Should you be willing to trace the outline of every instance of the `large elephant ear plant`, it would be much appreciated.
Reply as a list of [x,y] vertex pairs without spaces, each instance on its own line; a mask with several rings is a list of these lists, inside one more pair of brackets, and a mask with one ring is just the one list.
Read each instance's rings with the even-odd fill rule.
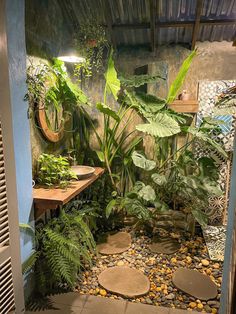
[[[155,216],[155,212],[171,209],[184,211],[186,214],[191,215],[202,225],[207,224],[207,217],[204,211],[208,204],[208,197],[211,195],[219,195],[222,193],[217,186],[217,170],[214,160],[208,156],[198,159],[194,153],[194,147],[198,144],[215,150],[226,159],[227,155],[222,148],[211,136],[217,128],[217,124],[211,123],[206,128],[206,123],[199,128],[186,126],[186,115],[177,113],[169,109],[168,106],[176,97],[182,86],[196,52],[194,50],[185,60],[182,65],[175,80],[171,85],[166,100],[153,95],[146,95],[131,91],[126,92],[126,99],[127,103],[131,103],[134,108],[144,117],[145,123],[137,125],[136,129],[152,136],[155,140],[155,160],[150,160],[145,157],[143,153],[134,151],[132,155],[133,164],[145,173],[146,182],[137,182],[132,191],[126,194],[124,198],[113,199],[107,208],[107,217],[114,210],[122,206],[126,213],[142,218],[144,220],[153,220]],[[185,143],[180,147],[174,146],[176,135],[183,131],[186,135]],[[149,207],[155,208],[150,212]]]

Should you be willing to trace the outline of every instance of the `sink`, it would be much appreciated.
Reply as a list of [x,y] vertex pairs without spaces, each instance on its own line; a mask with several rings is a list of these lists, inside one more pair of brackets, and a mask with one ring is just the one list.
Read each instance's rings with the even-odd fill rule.
[[78,165],[76,166],[72,166],[71,169],[77,176],[78,179],[84,179],[88,178],[94,174],[95,170],[94,168],[89,166]]

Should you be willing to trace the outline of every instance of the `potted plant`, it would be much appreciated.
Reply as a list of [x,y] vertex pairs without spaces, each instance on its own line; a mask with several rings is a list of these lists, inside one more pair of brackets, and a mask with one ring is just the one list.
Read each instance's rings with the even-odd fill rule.
[[92,73],[99,72],[103,69],[103,63],[104,53],[106,49],[110,46],[107,38],[106,33],[105,27],[99,24],[96,20],[96,18],[91,18],[81,23],[79,30],[76,34],[75,41],[75,45],[79,53],[85,56],[86,62],[81,64],[77,64],[75,69],[75,73],[80,80],[81,72],[87,77],[91,76]]

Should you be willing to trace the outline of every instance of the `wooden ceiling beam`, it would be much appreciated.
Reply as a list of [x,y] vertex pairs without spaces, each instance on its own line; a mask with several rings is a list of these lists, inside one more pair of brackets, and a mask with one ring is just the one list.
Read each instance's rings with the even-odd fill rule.
[[[181,27],[193,27],[195,23],[195,21],[177,21],[173,22],[156,22],[156,27],[165,28],[174,27],[172,28]],[[134,29],[145,29],[150,28],[150,23],[131,23],[129,24],[125,23],[123,24],[113,24],[112,27],[113,28]],[[230,19],[220,19],[216,20],[200,20],[200,25],[236,25],[236,20]],[[103,26],[108,27],[108,24]]]
[[150,28],[151,46],[151,52],[152,50],[154,57],[156,53],[156,14],[157,4],[157,0],[150,0]]
[[195,48],[197,38],[199,33],[200,25],[200,20],[202,9],[203,4],[203,0],[197,0],[196,7],[195,19],[195,23],[193,27],[192,37],[191,50],[194,50]]

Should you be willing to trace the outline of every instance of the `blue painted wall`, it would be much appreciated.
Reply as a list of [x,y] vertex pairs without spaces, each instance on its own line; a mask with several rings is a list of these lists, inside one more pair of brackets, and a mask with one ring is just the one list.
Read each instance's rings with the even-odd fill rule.
[[[23,223],[27,223],[31,220],[32,206],[33,201],[32,196],[32,172],[31,151],[30,134],[29,121],[27,117],[28,103],[23,100],[27,90],[26,83],[26,60],[24,14],[25,10],[24,5],[24,0],[8,0],[6,3],[7,38],[8,44],[9,64],[10,86],[10,91],[12,110],[13,129],[14,139],[14,149],[16,164],[17,190],[19,214],[19,222]],[[21,233],[21,255],[22,263],[30,255],[32,248],[32,239]]]

